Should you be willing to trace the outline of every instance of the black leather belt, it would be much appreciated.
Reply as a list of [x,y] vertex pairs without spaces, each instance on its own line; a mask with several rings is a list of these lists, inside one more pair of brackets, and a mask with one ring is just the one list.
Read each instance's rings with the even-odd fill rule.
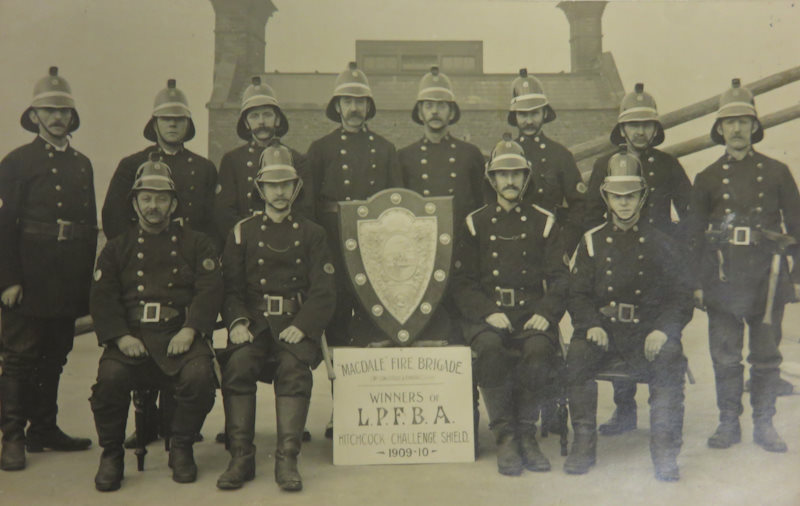
[[325,200],[320,202],[319,206],[319,210],[323,212],[330,212],[335,213],[339,211],[339,204],[335,201]]
[[599,309],[600,313],[609,318],[612,322],[633,323],[639,323],[640,321],[638,317],[639,306],[633,304],[621,303],[613,301],[606,306]]
[[264,317],[279,315],[291,315],[297,313],[302,305],[294,298],[286,298],[282,296],[273,296],[266,294],[263,296],[264,302],[261,307]]
[[184,311],[180,311],[174,308],[163,305],[157,302],[151,302],[128,310],[127,316],[129,321],[141,323],[165,323],[184,315]]
[[85,224],[81,224],[59,219],[54,223],[41,222],[28,220],[22,220],[21,225],[21,229],[23,233],[37,235],[42,235],[54,237],[59,241],[78,239],[86,239],[96,235],[96,228]]

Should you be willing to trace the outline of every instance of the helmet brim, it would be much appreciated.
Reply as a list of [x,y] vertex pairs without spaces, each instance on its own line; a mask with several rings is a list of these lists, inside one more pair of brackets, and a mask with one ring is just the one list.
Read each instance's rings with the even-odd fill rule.
[[544,117],[543,124],[551,122],[555,120],[557,116],[553,108],[548,104],[538,106],[527,109],[523,109],[519,108],[510,109],[507,116],[507,121],[510,126],[519,127],[516,119],[516,113],[519,112],[530,111],[535,110],[540,108],[544,108]]
[[[246,114],[257,105],[252,107],[249,107],[241,112],[236,127],[237,135],[243,140],[248,141],[252,140],[252,133],[246,121]],[[289,130],[289,125],[287,117],[279,107],[272,106],[279,117],[280,118],[279,125],[276,129],[274,136],[280,138],[287,134]]]
[[[326,117],[332,121],[337,123],[341,123],[341,115],[336,110],[336,104],[339,98],[343,96],[351,96],[349,95],[334,95],[330,100],[326,108]],[[369,101],[369,106],[365,120],[368,121],[376,115],[376,106],[374,100],[371,96],[365,96]]]
[[[713,125],[711,129],[710,136],[713,142],[720,145],[725,145],[724,137],[716,130],[723,118],[718,118]],[[747,116],[753,117],[758,127],[756,131],[751,136],[751,144],[755,144],[764,139],[764,129],[759,119],[748,114]]]
[[[610,135],[610,139],[611,143],[618,146],[626,144],[626,140],[622,134],[622,124],[630,121],[616,124]],[[642,120],[645,121],[655,121],[657,126],[655,134],[649,145],[651,147],[655,147],[663,143],[665,139],[664,129],[660,121],[654,120]]]
[[[421,125],[425,125],[419,112],[420,101],[417,101],[414,106],[411,113],[411,117],[414,122]],[[460,118],[460,109],[456,101],[447,101],[451,106],[454,112],[453,117],[450,121],[448,125],[452,125],[458,122]]]
[[[143,134],[146,139],[152,142],[158,142],[158,135],[155,129],[155,123],[156,117],[151,117],[147,124],[144,126]],[[187,142],[195,137],[196,131],[192,118],[188,116],[188,125],[186,134],[184,138],[181,142]]]
[[[33,133],[39,133],[39,126],[30,120],[29,113],[35,108],[32,106],[26,109],[22,114],[20,118],[20,125],[26,130]],[[70,133],[76,131],[80,125],[80,119],[77,111],[74,107],[70,107],[73,113],[71,121],[67,131]]]

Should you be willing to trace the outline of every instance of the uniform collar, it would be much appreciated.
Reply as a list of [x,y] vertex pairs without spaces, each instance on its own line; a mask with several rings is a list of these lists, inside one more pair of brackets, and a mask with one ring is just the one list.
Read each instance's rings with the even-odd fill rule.
[[175,156],[181,153],[185,150],[185,149],[182,143],[180,147],[177,151],[171,152],[164,150],[162,146],[158,144],[156,144],[152,146],[156,150],[166,156]]
[[742,162],[751,159],[755,156],[755,152],[751,146],[751,148],[742,160],[738,160],[732,156],[726,151],[722,157],[723,161],[730,163]]
[[59,147],[53,144],[40,135],[36,136],[44,143],[45,149],[58,151],[59,152],[66,152],[70,147],[69,140],[63,147]]

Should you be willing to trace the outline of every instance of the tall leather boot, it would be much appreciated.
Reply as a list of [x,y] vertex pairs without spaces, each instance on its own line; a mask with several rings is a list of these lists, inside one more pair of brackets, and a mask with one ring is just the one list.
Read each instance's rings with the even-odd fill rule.
[[24,380],[3,375],[0,379],[0,428],[2,432],[2,450],[0,454],[0,469],[7,471],[21,470],[25,468],[26,463],[25,448],[25,426],[27,422],[24,401],[27,384]]
[[607,422],[600,425],[598,430],[601,435],[610,436],[622,434],[636,429],[637,425],[637,408],[635,397],[637,386],[635,381],[626,379],[627,380],[616,380],[612,382],[614,393],[615,410],[611,417]]
[[739,418],[743,410],[741,400],[743,393],[743,366],[737,364],[735,367],[720,369],[715,368],[715,377],[717,396],[717,404],[720,411],[719,419],[720,423],[712,436],[708,439],[707,443],[710,448],[725,449],[741,441],[741,430]]
[[494,434],[497,448],[497,460],[498,472],[503,475],[514,476],[521,475],[523,468],[523,461],[517,437],[514,416],[512,390],[509,382],[499,387],[481,387],[484,400],[489,417],[489,425]]
[[174,434],[170,439],[170,445],[168,465],[172,470],[172,476],[174,482],[181,483],[191,483],[196,481],[198,469],[193,456],[193,447],[194,439],[193,434],[187,434]]
[[283,491],[302,491],[302,479],[297,468],[297,460],[301,447],[301,440],[308,412],[310,400],[304,397],[292,396],[276,396],[277,438],[277,445],[275,457],[275,480]]
[[754,430],[753,435],[754,442],[767,451],[782,453],[788,450],[787,445],[777,432],[772,423],[772,419],[776,411],[775,407],[776,397],[775,385],[777,385],[778,373],[770,371],[766,373],[758,373],[752,374],[751,395],[751,402],[753,409]]
[[231,457],[227,470],[218,478],[217,487],[224,490],[231,490],[241,488],[245,482],[253,480],[255,473],[255,446],[253,445],[256,407],[256,394],[238,395],[229,394],[224,396],[223,401],[225,409],[226,427],[229,443],[229,450]]
[[658,480],[669,482],[678,481],[680,477],[677,459],[682,443],[682,435],[684,412],[684,401],[683,384],[674,386],[650,386],[650,408],[651,430],[650,447],[655,476]]
[[[522,459],[526,469],[536,472],[545,472],[551,469],[550,462],[542,452],[536,439],[536,420],[538,416],[540,407],[543,403],[538,402],[541,397],[528,388],[520,388],[518,392],[517,411],[517,436]],[[541,423],[545,425],[544,410]]]
[[91,400],[94,414],[95,424],[98,436],[98,443],[103,449],[98,470],[95,479],[96,490],[105,492],[119,490],[124,476],[124,454],[123,443],[127,418],[127,410],[119,410],[102,407],[93,396]]
[[58,451],[79,451],[88,449],[91,445],[91,440],[87,438],[78,438],[67,435],[56,424],[58,409],[57,400],[61,369],[45,365],[39,369],[35,375],[35,382],[34,388],[36,392],[35,403],[30,414],[31,423],[26,438],[27,452],[41,452],[47,449]]
[[580,385],[574,385],[569,388],[569,399],[574,435],[574,439],[571,451],[564,463],[564,471],[569,474],[585,474],[596,462],[596,448],[597,436],[596,423],[597,401],[597,382],[592,380]]

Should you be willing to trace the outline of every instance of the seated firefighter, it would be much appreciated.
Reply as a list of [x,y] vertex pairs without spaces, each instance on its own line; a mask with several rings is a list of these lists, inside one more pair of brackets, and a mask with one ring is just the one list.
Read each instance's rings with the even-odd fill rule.
[[639,160],[626,152],[613,155],[608,163],[608,173],[600,190],[609,211],[607,222],[587,232],[578,248],[570,277],[568,305],[574,328],[567,356],[567,378],[570,409],[575,437],[571,452],[564,464],[565,473],[584,475],[595,462],[597,399],[596,374],[611,364],[621,362],[632,376],[648,382],[650,391],[651,453],[657,480],[678,481],[679,473],[676,460],[682,443],[685,360],[680,340],[682,330],[692,316],[691,293],[679,247],[671,237],[638,218],[648,195]]
[[142,388],[165,388],[174,393],[176,406],[170,429],[171,435],[169,462],[174,482],[187,483],[196,481],[197,469],[193,456],[192,444],[214,402],[215,379],[209,338],[222,302],[223,279],[214,245],[210,237],[170,220],[178,204],[174,185],[167,165],[155,159],[156,155],[138,168],[132,191],[132,204],[138,216],[138,224],[109,242],[99,256],[90,298],[90,308],[99,342],[105,349],[99,363],[97,381],[93,387],[90,400],[102,453],[99,469],[95,478],[96,488],[101,491],[117,490],[123,477],[124,461],[123,443],[132,390]]
[[227,470],[218,478],[217,486],[221,489],[236,489],[255,477],[254,427],[257,381],[266,377],[272,380],[275,393],[278,441],[275,456],[275,479],[282,490],[299,492],[303,485],[296,465],[312,390],[312,370],[321,362],[321,336],[333,313],[335,302],[334,272],[323,229],[305,217],[292,215],[292,205],[302,189],[302,181],[295,170],[290,150],[284,146],[277,144],[265,149],[261,156],[261,167],[255,179],[256,190],[265,202],[265,211],[238,222],[229,235],[223,257],[225,286],[223,318],[229,330],[229,346],[220,356],[225,360],[222,388],[231,461]]
[[558,324],[564,312],[568,270],[562,260],[563,251],[553,213],[522,199],[531,178],[531,168],[522,148],[508,136],[495,147],[485,174],[496,194],[496,201],[473,212],[466,219],[466,230],[456,253],[453,298],[463,318],[464,337],[477,357],[474,364],[477,382],[483,393],[492,429],[496,437],[498,470],[501,474],[519,475],[525,467],[532,471],[549,471],[550,463],[540,450],[535,437],[539,403],[553,380],[559,346]]

